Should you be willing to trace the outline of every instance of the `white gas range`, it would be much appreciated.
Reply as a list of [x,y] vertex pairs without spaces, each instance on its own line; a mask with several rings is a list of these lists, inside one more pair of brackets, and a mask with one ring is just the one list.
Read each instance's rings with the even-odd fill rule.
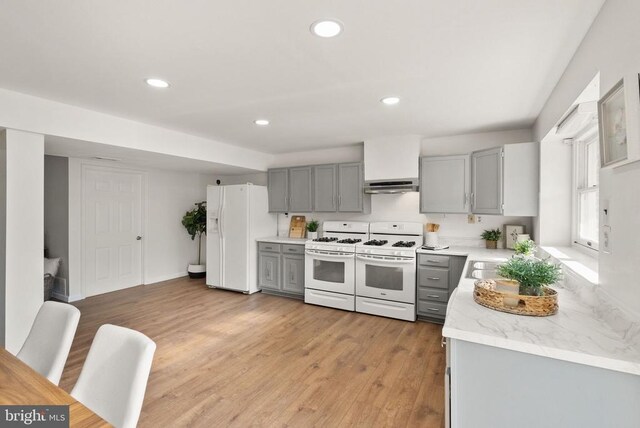
[[369,237],[369,223],[359,222],[325,221],[323,225],[323,237],[305,242],[305,302],[318,305],[353,311],[355,310],[355,252],[356,244],[367,241]]
[[421,247],[423,243],[422,223],[398,222],[376,222],[369,225],[370,236],[371,240],[356,244],[356,311],[366,313],[411,321],[416,321],[415,301],[416,297],[416,249]]

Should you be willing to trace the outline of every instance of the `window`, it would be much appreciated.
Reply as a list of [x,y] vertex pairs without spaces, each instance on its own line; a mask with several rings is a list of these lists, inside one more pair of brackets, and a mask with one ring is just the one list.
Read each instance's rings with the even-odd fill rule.
[[598,250],[599,228],[599,172],[600,168],[599,145],[597,127],[595,126],[582,133],[583,137],[574,142],[574,199],[573,240],[576,244]]

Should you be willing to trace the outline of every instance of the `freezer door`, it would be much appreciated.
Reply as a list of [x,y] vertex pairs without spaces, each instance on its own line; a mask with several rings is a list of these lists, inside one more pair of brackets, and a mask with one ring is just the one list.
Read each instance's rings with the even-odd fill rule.
[[249,292],[249,216],[248,189],[246,185],[235,185],[231,186],[225,186],[220,226],[223,245],[222,264],[223,268],[222,287],[243,292]]
[[207,270],[206,277],[206,282],[209,287],[218,287],[222,286],[222,258],[223,254],[222,247],[222,240],[220,232],[220,222],[223,193],[223,187],[219,186],[207,186],[207,226],[206,249]]

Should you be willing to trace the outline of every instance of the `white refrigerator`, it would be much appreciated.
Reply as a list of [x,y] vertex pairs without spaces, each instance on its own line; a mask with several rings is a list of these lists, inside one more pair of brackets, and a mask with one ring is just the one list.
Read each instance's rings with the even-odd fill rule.
[[266,187],[249,184],[224,186],[213,185],[207,186],[207,269],[206,282],[209,288],[222,288],[250,294],[259,291],[257,284],[257,239],[277,235],[277,215],[268,213],[268,196]]

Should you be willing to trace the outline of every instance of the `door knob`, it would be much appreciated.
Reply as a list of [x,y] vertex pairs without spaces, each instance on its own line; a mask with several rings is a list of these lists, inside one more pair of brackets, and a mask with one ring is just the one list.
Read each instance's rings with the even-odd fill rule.
[[143,239],[142,238],[141,236],[137,236],[136,239],[137,240],[139,241]]

